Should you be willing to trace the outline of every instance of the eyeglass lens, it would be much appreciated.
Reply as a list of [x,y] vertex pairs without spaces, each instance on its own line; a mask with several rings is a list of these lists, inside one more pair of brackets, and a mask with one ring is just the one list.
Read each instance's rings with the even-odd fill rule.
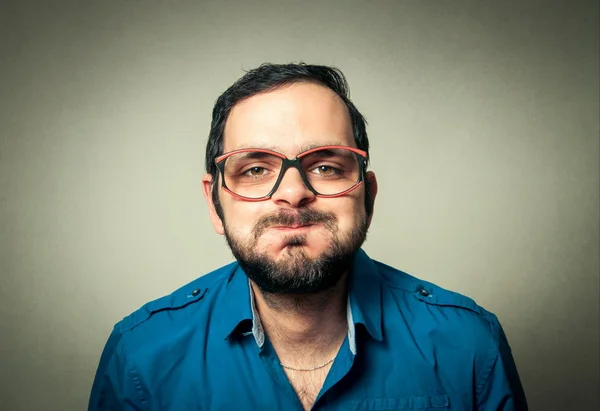
[[[230,156],[225,160],[224,169],[224,177],[227,188],[236,194],[248,198],[260,198],[269,194],[275,186],[283,166],[283,159],[270,153],[249,151],[237,153]],[[309,184],[320,195],[333,195],[341,193],[349,189],[358,183],[360,174],[359,160],[353,151],[338,148],[334,149],[329,148],[312,152],[300,158],[301,170]]]

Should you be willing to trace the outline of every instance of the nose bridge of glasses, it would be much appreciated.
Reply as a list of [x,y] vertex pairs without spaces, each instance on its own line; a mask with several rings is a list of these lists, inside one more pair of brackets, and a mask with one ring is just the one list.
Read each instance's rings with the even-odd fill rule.
[[278,189],[281,189],[281,185],[287,185],[291,183],[295,184],[300,184],[306,189],[308,189],[305,174],[304,176],[304,171],[302,168],[302,161],[298,158],[291,160],[285,157],[282,161],[279,180],[280,180]]

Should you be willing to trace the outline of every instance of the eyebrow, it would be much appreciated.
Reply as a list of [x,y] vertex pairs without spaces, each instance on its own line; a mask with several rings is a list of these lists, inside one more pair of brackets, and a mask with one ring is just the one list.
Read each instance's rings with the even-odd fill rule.
[[[326,146],[344,146],[346,145],[339,142],[323,142],[325,143],[314,144],[316,143],[301,145],[299,148],[299,150],[296,155],[298,155],[306,151],[316,148]],[[278,146],[268,145],[245,145],[230,151],[249,149],[261,149],[274,151],[278,153],[283,154]]]
[[[248,152],[240,153],[240,155],[236,157],[235,158],[234,162],[244,161],[247,160],[251,160],[260,159],[271,156],[270,154],[262,152],[256,152],[250,151]],[[251,148],[255,148],[257,147],[253,147]]]

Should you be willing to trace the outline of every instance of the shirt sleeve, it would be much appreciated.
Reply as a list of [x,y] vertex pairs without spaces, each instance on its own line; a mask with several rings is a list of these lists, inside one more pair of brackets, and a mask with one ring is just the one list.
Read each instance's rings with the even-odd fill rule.
[[490,357],[489,364],[481,380],[478,385],[477,396],[477,411],[527,411],[528,407],[525,395],[517,370],[508,341],[504,332],[497,319],[493,319],[499,332],[498,344],[494,352]]
[[120,327],[117,323],[104,348],[92,387],[87,411],[141,411],[147,409],[140,381],[131,362],[126,359]]

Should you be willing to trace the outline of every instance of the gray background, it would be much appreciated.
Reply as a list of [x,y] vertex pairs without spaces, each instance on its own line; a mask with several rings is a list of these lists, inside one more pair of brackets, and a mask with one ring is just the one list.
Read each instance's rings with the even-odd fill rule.
[[469,296],[498,315],[507,332],[532,410],[597,409],[599,402],[599,154],[598,3],[594,1],[219,1],[12,1],[0,7],[0,410],[84,410],[100,352],[114,323],[150,299],[156,298],[233,259],[223,239],[213,233],[201,191],[204,150],[213,101],[245,70],[264,62],[302,61],[337,65],[347,74],[355,104],[367,115],[372,146],[372,167],[381,182],[373,225],[365,248],[371,257]]

